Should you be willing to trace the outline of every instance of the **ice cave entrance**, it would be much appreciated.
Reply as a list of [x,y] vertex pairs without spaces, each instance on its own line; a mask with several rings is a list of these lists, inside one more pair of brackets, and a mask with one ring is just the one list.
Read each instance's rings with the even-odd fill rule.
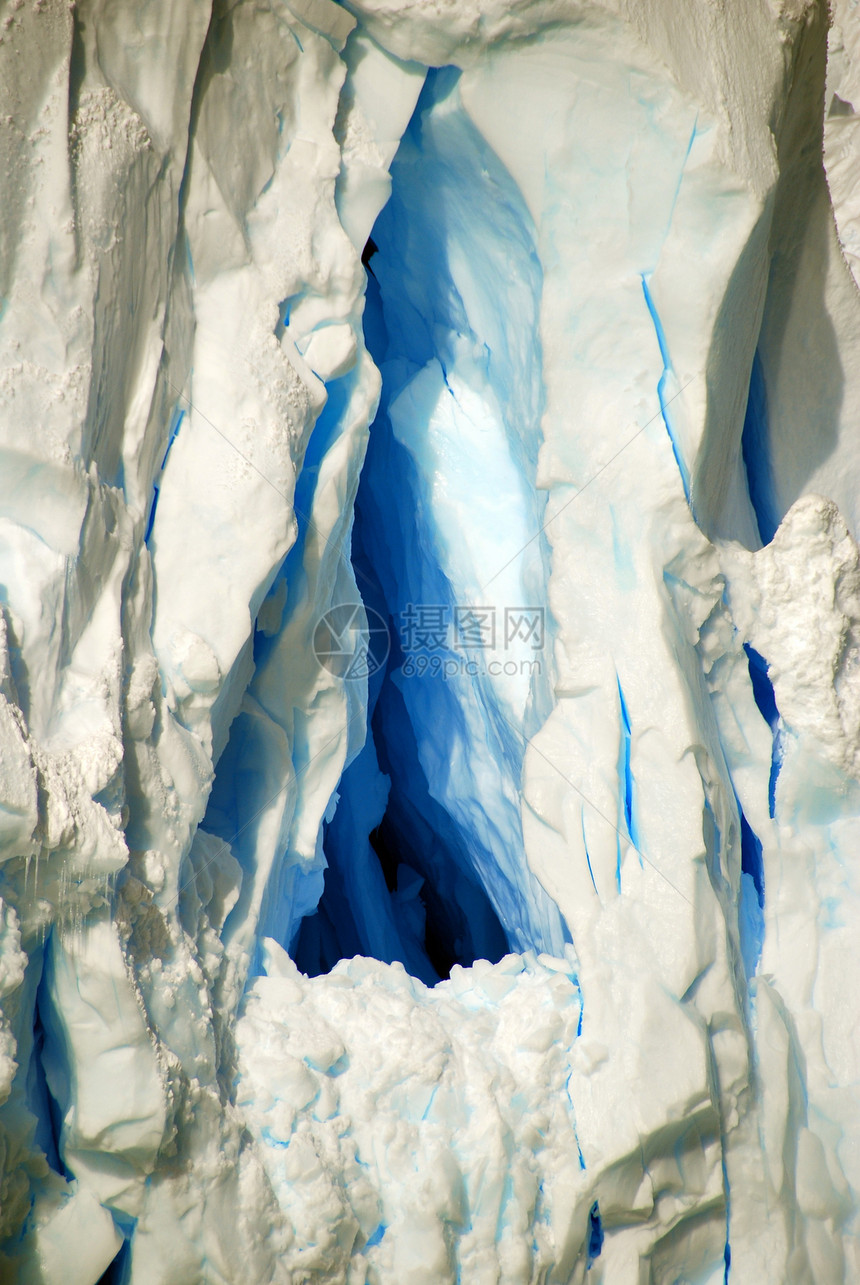
[[472,661],[456,646],[455,618],[511,551],[517,556],[480,605],[500,615],[512,603],[545,602],[547,554],[539,539],[543,500],[534,487],[542,400],[538,322],[541,274],[529,216],[514,182],[471,123],[460,101],[457,70],[431,71],[392,168],[392,192],[363,255],[368,277],[364,327],[367,346],[382,375],[382,394],[361,478],[352,541],[353,570],[366,607],[386,623],[391,646],[384,666],[369,677],[369,740],[341,778],[337,809],[324,831],[325,883],[316,911],[305,917],[290,948],[301,969],[311,976],[328,971],[340,959],[359,954],[401,963],[428,985],[448,976],[452,965],[498,959],[510,949],[560,949],[566,935],[557,911],[526,869],[518,804],[524,740],[546,710],[549,675],[533,653],[500,657],[498,679],[488,676],[485,656]]

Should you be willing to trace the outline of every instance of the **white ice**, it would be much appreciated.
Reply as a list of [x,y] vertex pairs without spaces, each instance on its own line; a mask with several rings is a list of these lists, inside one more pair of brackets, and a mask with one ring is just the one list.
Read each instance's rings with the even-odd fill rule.
[[[860,1276],[860,1003],[852,980],[860,920],[855,860],[860,792],[860,521],[857,97],[860,39],[850,5],[820,0],[725,8],[585,0],[276,0],[228,5],[13,0],[0,17],[0,1229],[0,1277],[26,1285],[527,1282],[849,1282]],[[352,610],[354,642],[381,617],[391,636],[390,668],[352,677],[318,660],[320,621],[330,609]],[[416,672],[403,621],[414,608],[442,610],[447,630],[432,673]],[[452,632],[458,607],[491,612],[500,631],[486,648]],[[542,612],[541,642],[501,623],[524,608]]]

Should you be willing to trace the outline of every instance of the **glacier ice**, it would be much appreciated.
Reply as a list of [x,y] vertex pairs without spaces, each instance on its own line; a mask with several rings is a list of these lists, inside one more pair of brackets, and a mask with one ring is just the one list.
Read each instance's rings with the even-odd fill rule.
[[848,0],[678,6],[603,0],[198,0],[194,3],[12,0],[0,21],[0,1004],[0,1279],[31,1285],[187,1285],[191,1282],[501,1283],[847,1282],[860,1278],[860,1003],[852,979],[860,926],[855,858],[860,810],[860,675],[858,174],[860,26]]

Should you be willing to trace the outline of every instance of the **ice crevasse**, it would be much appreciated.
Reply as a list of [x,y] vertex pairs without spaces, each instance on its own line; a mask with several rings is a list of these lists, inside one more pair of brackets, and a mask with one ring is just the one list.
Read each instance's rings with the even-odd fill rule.
[[856,865],[860,808],[860,298],[857,286],[860,26],[849,5],[788,0],[642,5],[629,0],[284,0],[12,1],[0,21],[0,1280],[31,1285],[286,1283],[823,1285],[860,1279],[860,890]]

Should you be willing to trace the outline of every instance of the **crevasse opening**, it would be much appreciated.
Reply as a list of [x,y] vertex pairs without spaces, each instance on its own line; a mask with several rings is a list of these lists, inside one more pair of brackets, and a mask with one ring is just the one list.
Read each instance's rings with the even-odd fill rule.
[[555,906],[527,869],[518,797],[525,740],[549,709],[550,678],[546,602],[547,551],[540,535],[543,500],[535,488],[542,396],[538,317],[542,279],[529,215],[513,180],[470,121],[459,100],[457,70],[431,71],[393,166],[391,198],[376,222],[364,258],[369,271],[363,327],[368,348],[382,375],[382,394],[361,477],[352,538],[352,563],[366,608],[388,628],[389,653],[384,668],[369,677],[367,742],[340,779],[337,807],[324,826],[325,882],[319,905],[302,922],[291,950],[302,971],[315,976],[355,953],[398,961],[429,985],[447,976],[452,966],[528,948],[561,950],[569,935]]

